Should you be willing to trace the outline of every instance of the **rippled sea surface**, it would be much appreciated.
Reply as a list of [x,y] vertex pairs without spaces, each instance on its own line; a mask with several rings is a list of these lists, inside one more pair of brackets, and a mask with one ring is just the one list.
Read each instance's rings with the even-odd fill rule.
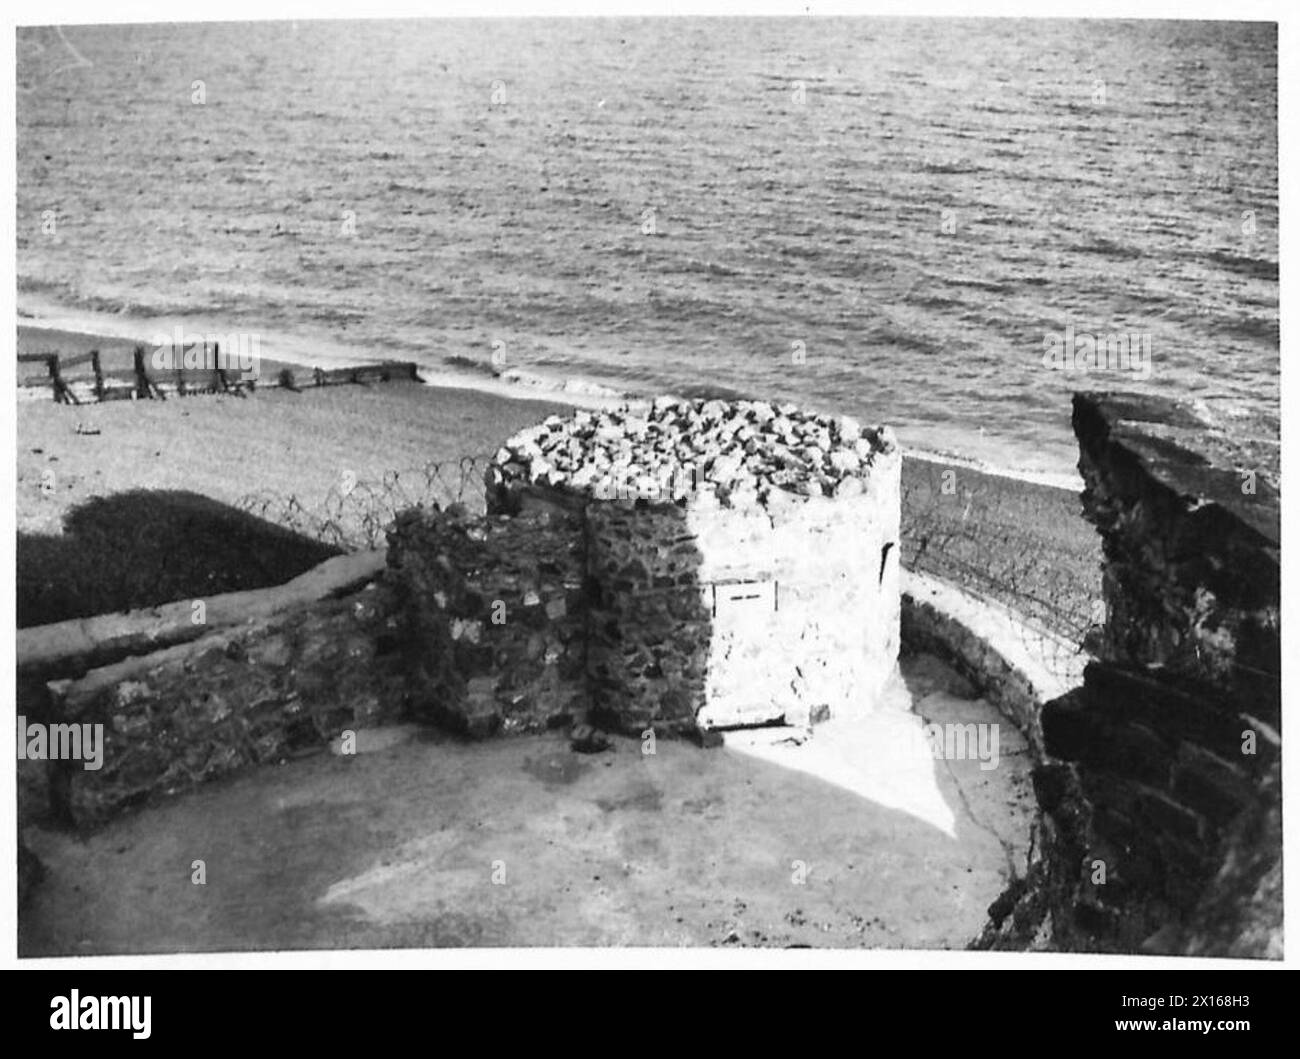
[[[1253,437],[1276,440],[1279,414],[1276,35],[1272,25],[1109,21],[663,19],[272,23],[20,29],[18,45],[18,275],[23,302],[136,320],[183,317],[474,374],[499,363],[558,381],[577,377],[629,391],[732,392],[784,398],[894,424],[907,443],[1025,470],[1069,472],[1076,452],[1069,429],[1069,392],[1081,388],[1138,389],[1197,399]],[[1063,372],[1044,367],[1045,339],[1072,326],[1075,334],[1149,336],[1150,370]]]

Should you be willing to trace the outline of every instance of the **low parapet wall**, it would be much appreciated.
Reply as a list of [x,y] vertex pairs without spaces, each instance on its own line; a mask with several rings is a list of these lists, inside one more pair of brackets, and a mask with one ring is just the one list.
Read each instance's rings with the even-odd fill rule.
[[1040,710],[1045,702],[1065,694],[1082,683],[1086,656],[1079,646],[1026,624],[1023,618],[1002,606],[974,596],[957,587],[926,575],[904,570],[902,577],[902,639],[906,649],[928,651],[946,660],[964,676],[1027,737],[1036,762],[1045,759]]
[[[387,587],[374,581],[383,568],[383,552],[334,558],[282,586],[203,600],[205,623],[195,625],[190,601],[151,610],[21,630],[19,647],[20,803],[23,819],[48,815],[81,826],[101,823],[122,809],[162,793],[174,793],[250,764],[270,762],[322,745],[342,731],[396,720],[405,706],[396,629]],[[50,740],[59,736],[80,750],[76,757],[55,756]]]
[[[384,570],[385,551],[379,550],[335,556],[282,585],[177,602],[118,614],[106,614],[17,630],[17,668],[20,680],[77,677],[90,669],[197,639],[215,630],[263,618],[334,595],[354,590],[375,579]],[[200,612],[195,602],[204,604]]]

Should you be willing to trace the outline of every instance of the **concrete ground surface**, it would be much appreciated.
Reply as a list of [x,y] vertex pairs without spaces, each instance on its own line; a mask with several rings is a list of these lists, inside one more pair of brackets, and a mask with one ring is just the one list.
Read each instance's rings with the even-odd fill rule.
[[[704,749],[679,741],[615,740],[613,750],[587,755],[574,752],[561,732],[469,744],[412,725],[361,732],[356,755],[325,754],[251,771],[128,815],[85,837],[28,827],[24,836],[48,871],[19,919],[19,949],[22,956],[306,949],[474,946],[761,946],[961,948],[976,936],[1013,870],[1023,873],[1033,806],[1027,747],[1018,733],[946,666],[923,654],[907,658],[894,700],[865,717],[830,721],[801,743],[789,728],[729,733],[722,748]],[[998,765],[907,752],[923,724],[998,724]],[[202,861],[205,881],[197,884],[195,861]]]

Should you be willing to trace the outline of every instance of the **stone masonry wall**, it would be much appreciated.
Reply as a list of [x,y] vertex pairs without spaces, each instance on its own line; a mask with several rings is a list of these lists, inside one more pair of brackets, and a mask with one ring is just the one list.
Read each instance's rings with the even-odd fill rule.
[[696,728],[696,713],[704,706],[712,623],[711,593],[700,581],[701,556],[682,509],[672,505],[655,505],[638,510],[632,502],[611,501],[593,505],[588,513],[588,538],[594,597],[589,618],[588,677],[593,721],[606,729],[637,733],[652,727],[661,732],[688,733]]
[[389,564],[404,616],[412,712],[472,736],[541,729],[580,719],[586,713],[584,552],[581,522],[563,511],[534,511],[514,517],[474,517],[457,508],[442,512],[417,509],[400,514],[390,534]]
[[1060,949],[1273,957],[1281,955],[1280,644],[1279,513],[1275,454],[1244,449],[1223,430],[1189,407],[1153,398],[1081,393],[1073,403],[1086,515],[1103,537],[1105,623],[1100,657],[1086,668],[1083,687],[1044,705],[1041,721],[1048,761],[1033,776],[1041,809],[1042,855],[1025,886],[992,909],[994,920],[980,944],[986,947],[1046,946]]
[[1101,656],[1110,665],[1156,667],[1232,697],[1233,707],[1276,729],[1279,723],[1280,595],[1279,499],[1275,471],[1276,453],[1239,452],[1228,438],[1185,406],[1113,395],[1081,395],[1075,398],[1074,425],[1080,440],[1084,512],[1102,536],[1105,619]]
[[594,722],[624,732],[689,732],[699,728],[778,722],[806,725],[833,712],[869,708],[896,670],[899,634],[899,526],[901,455],[888,431],[864,428],[849,418],[809,415],[790,405],[660,398],[644,406],[550,418],[508,440],[485,476],[488,512],[526,517],[542,512],[576,520],[584,527],[589,604],[586,673]]
[[863,494],[840,500],[788,496],[787,502],[741,508],[718,505],[708,493],[683,505],[640,508],[629,502],[601,502],[588,508],[589,562],[598,593],[593,609],[590,657],[593,703],[603,724],[635,732],[655,723],[695,722],[704,727],[781,722],[805,726],[830,715],[869,708],[895,669],[898,651],[899,605],[897,550],[897,477],[881,471]]
[[403,688],[391,605],[386,588],[379,583],[344,597],[317,602],[265,619],[212,633],[198,640],[91,671],[78,679],[52,682],[50,710],[34,720],[59,724],[103,724],[103,766],[87,770],[81,761],[47,761],[54,815],[79,826],[95,825],[154,796],[175,793],[249,765],[274,762],[319,749],[343,731],[397,720],[403,710]]

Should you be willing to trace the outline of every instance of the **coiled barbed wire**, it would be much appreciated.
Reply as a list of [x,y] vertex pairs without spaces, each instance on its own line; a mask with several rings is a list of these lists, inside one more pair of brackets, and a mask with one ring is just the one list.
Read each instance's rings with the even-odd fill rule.
[[240,510],[349,552],[384,547],[386,530],[400,511],[420,505],[442,509],[458,503],[475,512],[484,508],[482,481],[491,456],[475,455],[448,461],[429,461],[417,468],[385,471],[379,478],[335,482],[321,499],[313,502],[296,494],[285,495],[263,490],[246,494],[235,503]]

